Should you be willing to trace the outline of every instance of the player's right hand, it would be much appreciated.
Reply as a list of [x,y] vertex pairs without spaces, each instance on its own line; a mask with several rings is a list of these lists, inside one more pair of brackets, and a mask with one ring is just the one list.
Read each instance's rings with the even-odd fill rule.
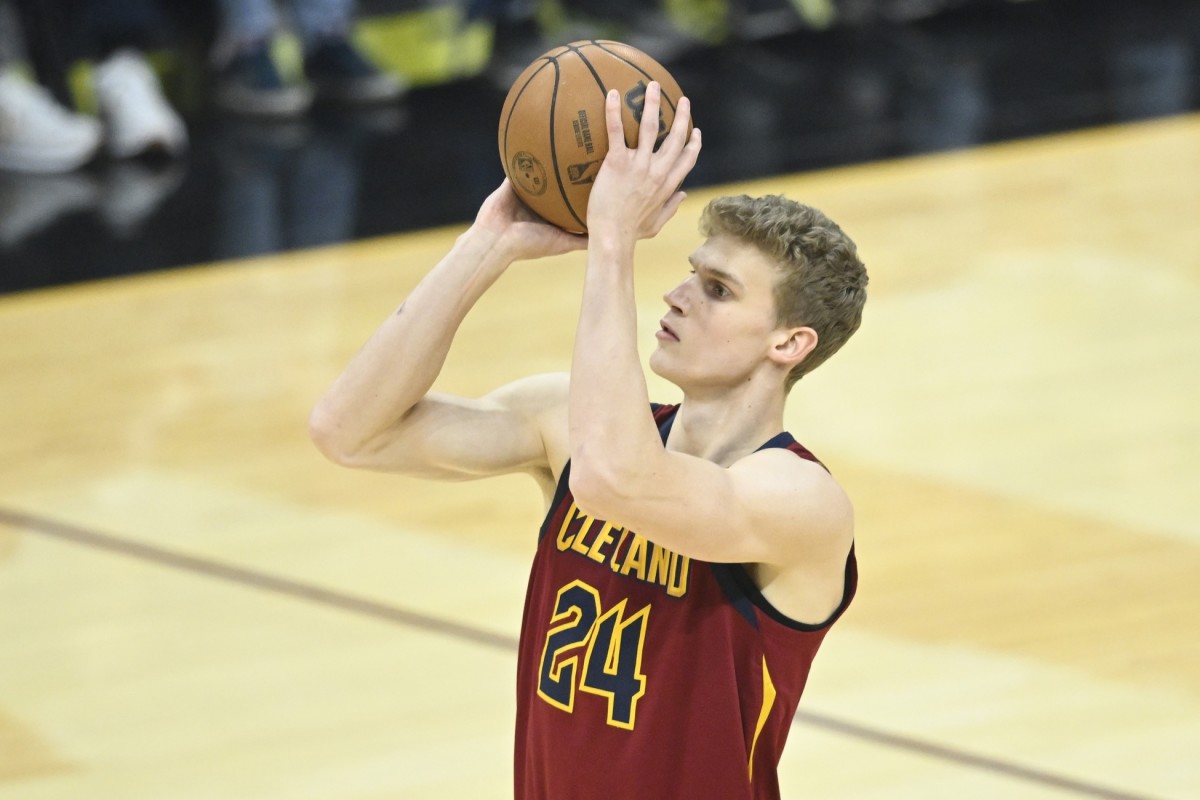
[[496,246],[502,249],[506,256],[514,260],[532,259],[586,249],[588,240],[585,235],[569,233],[540,219],[521,202],[513,189],[510,181],[506,178],[498,188],[490,194],[479,209],[471,231],[494,238]]

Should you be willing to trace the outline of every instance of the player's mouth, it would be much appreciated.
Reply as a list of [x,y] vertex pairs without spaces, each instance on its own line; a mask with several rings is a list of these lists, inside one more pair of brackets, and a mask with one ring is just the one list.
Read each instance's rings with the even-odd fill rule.
[[660,330],[656,334],[656,338],[662,341],[680,341],[678,336],[671,327],[667,324],[665,320],[660,320]]

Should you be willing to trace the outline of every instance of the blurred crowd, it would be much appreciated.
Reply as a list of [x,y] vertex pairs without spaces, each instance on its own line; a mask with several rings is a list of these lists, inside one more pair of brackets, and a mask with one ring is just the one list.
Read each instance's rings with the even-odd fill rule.
[[[218,111],[257,117],[296,117],[319,101],[351,105],[395,102],[403,96],[408,86],[404,76],[378,68],[354,43],[355,0],[0,0],[0,169],[28,173],[54,173],[75,170],[101,152],[116,160],[153,153],[178,158],[188,147],[187,125],[168,99],[152,54],[199,43],[206,53],[208,99]],[[564,3],[529,0],[465,0],[465,19],[483,19],[496,27],[498,60],[517,70],[547,44],[539,34],[549,16],[558,15],[559,39],[608,34],[619,24],[640,47],[665,60],[690,39],[664,20],[659,4],[628,0],[570,0]],[[819,27],[839,18],[858,21],[872,17],[899,18],[923,15],[970,0],[737,0],[722,7],[722,25],[735,16],[741,24],[780,27],[780,15]],[[290,74],[280,66],[277,50],[282,31],[297,39],[302,52],[300,74]],[[84,85],[68,81],[74,64],[86,64]],[[91,98],[92,109],[80,110],[80,95]],[[564,20],[569,17],[578,23],[574,29]]]
[[[8,286],[33,284],[76,252],[56,235],[59,219],[103,224],[102,240],[136,244],[88,257],[93,269],[124,270],[131,257],[148,264],[227,258],[337,241],[389,228],[443,223],[467,213],[443,198],[445,187],[481,196],[496,173],[494,128],[478,122],[502,96],[525,65],[554,44],[591,37],[625,40],[669,66],[702,106],[723,111],[705,120],[707,157],[693,178],[709,183],[869,157],[960,147],[994,136],[1027,135],[1025,99],[1009,108],[1010,97],[1073,97],[1055,107],[1062,127],[1084,121],[1095,105],[1109,104],[1117,117],[1132,118],[1181,110],[1193,104],[1196,12],[1182,24],[1163,24],[1138,3],[1077,0],[517,0],[0,0],[0,274]],[[942,37],[936,24],[908,25],[1019,5],[1030,9],[1076,8],[1019,30],[1023,45],[977,32]],[[1044,30],[1043,21],[1101,18],[1092,35],[1120,39],[1120,46]],[[176,240],[171,253],[145,253],[149,219]],[[437,104],[409,88],[451,82],[460,77],[484,79],[439,94]],[[1086,69],[1102,70],[1111,98],[1082,87]],[[182,254],[182,231],[211,245],[207,252]],[[355,206],[361,196],[378,197],[382,185],[390,210]],[[1087,67],[1063,68],[1064,42]],[[797,40],[781,34],[838,30]],[[421,114],[419,131],[409,124],[411,108]],[[1195,5],[1169,0],[1176,10]]]
[[[101,148],[114,160],[156,153],[169,157],[181,156],[189,144],[186,123],[168,100],[149,54],[176,45],[184,3],[168,3],[163,0],[71,0],[49,3],[39,0],[0,0],[0,169],[44,174],[71,170],[91,160]],[[393,102],[406,91],[401,77],[378,70],[351,42],[353,6],[350,0],[290,0],[277,9],[274,0],[213,0],[217,24],[209,55],[212,101],[216,107],[232,113],[267,116],[300,115],[318,98],[347,103]],[[289,21],[303,49],[303,73],[298,80],[285,79],[271,51],[281,28],[282,12],[289,12]],[[72,63],[89,63],[90,81],[85,89],[94,99],[94,113],[81,113],[67,78]]]
[[[199,64],[204,97],[198,107],[245,119],[286,120],[301,117],[317,102],[353,106],[396,104],[409,88],[403,75],[379,69],[354,42],[355,6],[347,0],[0,0],[0,246],[13,246],[65,214],[85,208],[95,209],[116,235],[129,234],[181,183],[189,142],[188,125],[164,79],[184,63]],[[282,41],[293,41],[300,54],[290,70],[279,52]]]

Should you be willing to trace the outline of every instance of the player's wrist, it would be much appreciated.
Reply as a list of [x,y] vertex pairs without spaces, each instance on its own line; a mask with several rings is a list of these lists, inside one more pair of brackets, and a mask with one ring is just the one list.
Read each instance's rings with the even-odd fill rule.
[[606,263],[631,266],[637,241],[636,231],[621,225],[603,225],[589,226],[589,255]]
[[473,258],[479,261],[506,267],[516,259],[516,250],[507,231],[496,230],[485,226],[473,225],[456,239],[454,249],[459,255]]
[[589,249],[615,253],[632,251],[638,239],[636,227],[619,221],[604,221],[589,221]]

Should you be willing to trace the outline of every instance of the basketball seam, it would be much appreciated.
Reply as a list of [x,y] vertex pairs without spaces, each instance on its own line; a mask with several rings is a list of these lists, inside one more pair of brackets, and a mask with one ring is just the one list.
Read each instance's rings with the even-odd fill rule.
[[558,93],[561,73],[557,58],[556,56],[553,60],[555,71],[555,77],[551,99],[549,119],[549,137],[552,166],[561,197],[567,210],[585,231],[587,226],[574,209],[566,192],[557,160],[557,153],[555,131],[555,119]]
[[508,117],[505,121],[504,137],[503,164],[505,173],[510,179],[508,161],[509,161],[508,140],[508,136],[512,117],[519,103],[520,98],[529,85],[533,80],[548,64],[552,63],[552,59],[547,58],[545,63],[533,72],[519,90],[517,94],[513,99],[513,103],[509,109]]
[[[655,79],[637,64],[605,47],[601,40],[592,40],[590,42],[613,57],[625,63],[642,75],[649,81],[653,81]],[[674,115],[676,107],[669,96],[664,91],[661,95]]]
[[[580,48],[578,48],[573,45],[569,45],[571,49],[577,55],[592,74],[602,94],[607,96],[607,89],[596,70],[582,53]],[[595,40],[589,40],[591,44],[596,44]]]

